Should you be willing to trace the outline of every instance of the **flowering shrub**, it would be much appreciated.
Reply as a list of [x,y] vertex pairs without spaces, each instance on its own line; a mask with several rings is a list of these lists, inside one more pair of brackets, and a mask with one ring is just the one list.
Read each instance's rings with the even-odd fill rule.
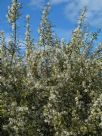
[[25,48],[23,57],[18,51],[21,44],[18,42],[17,31],[17,23],[20,15],[19,11],[21,7],[21,5],[17,0],[13,0],[8,10],[8,21],[12,27],[12,31],[13,37],[11,37],[9,44],[6,40],[4,32],[0,32],[0,98],[0,134],[3,136],[102,136],[102,43],[99,43],[95,49],[93,47],[99,33],[99,31],[90,34],[85,31],[84,26],[84,21],[86,10],[83,10],[80,17],[77,28],[73,32],[72,38],[69,43],[67,43],[55,37],[52,31],[51,23],[49,21],[48,16],[50,5],[48,4],[44,9],[42,16],[41,24],[39,30],[39,37],[40,37],[36,46],[31,36],[30,21],[30,17],[28,14],[26,18],[26,22],[25,43],[24,41]]

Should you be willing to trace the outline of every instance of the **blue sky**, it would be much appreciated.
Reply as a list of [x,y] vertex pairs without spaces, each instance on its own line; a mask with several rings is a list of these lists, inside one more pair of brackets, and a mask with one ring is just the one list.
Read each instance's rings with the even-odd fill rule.
[[[52,5],[51,14],[50,12],[49,18],[53,25],[54,26],[53,29],[57,35],[61,38],[63,38],[67,41],[71,38],[71,34],[77,24],[77,20],[79,16],[81,8],[82,10],[84,6],[87,6],[88,10],[87,15],[87,21],[89,24],[89,30],[94,31],[98,28],[102,27],[102,0],[50,0]],[[19,38],[20,38],[24,37],[25,27],[25,18],[28,13],[31,17],[31,20],[32,36],[35,40],[36,41],[38,37],[38,29],[40,22],[41,16],[41,12],[44,4],[47,3],[47,0],[20,0],[18,1],[22,3],[21,15],[22,14],[18,24],[18,34]],[[12,0],[0,0],[0,31],[3,30],[7,33],[7,37],[9,37],[10,29],[10,27],[7,22],[6,16],[8,7],[11,1]]]

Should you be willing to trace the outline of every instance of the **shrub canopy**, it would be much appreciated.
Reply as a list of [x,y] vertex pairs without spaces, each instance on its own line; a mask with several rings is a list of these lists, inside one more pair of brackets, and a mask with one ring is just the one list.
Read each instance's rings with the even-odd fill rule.
[[[21,44],[18,40],[17,33],[17,23],[20,14],[19,10],[21,6],[17,0],[13,0],[9,8],[8,15],[9,23],[13,28],[11,33],[13,34],[9,42],[6,40],[4,31],[0,33],[0,99],[0,134],[3,136],[102,136],[102,43],[98,43],[95,45],[94,43],[98,37],[99,31],[90,34],[89,32],[85,31],[84,26],[84,21],[86,10],[83,10],[80,16],[77,28],[73,32],[72,38],[69,43],[61,40],[55,37],[52,31],[52,27],[49,21],[48,16],[50,6],[49,4],[45,7],[42,15],[41,24],[39,30],[39,40],[36,46],[31,36],[30,21],[30,16],[26,16],[26,20],[25,47],[24,53],[23,57],[18,51]],[[94,48],[94,44],[96,47],[98,48]]]

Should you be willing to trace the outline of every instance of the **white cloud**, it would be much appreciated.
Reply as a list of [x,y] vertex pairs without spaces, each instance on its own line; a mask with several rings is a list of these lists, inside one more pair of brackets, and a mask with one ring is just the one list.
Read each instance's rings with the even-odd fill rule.
[[[69,21],[75,22],[76,20],[77,19],[78,19],[81,8],[82,10],[86,5],[88,9],[87,15],[87,19],[91,26],[95,26],[98,27],[102,26],[102,0],[50,0],[51,4],[54,5],[63,4],[61,3],[65,4],[64,7],[65,5],[64,12],[63,10],[65,16],[66,16]],[[42,7],[46,2],[46,0],[31,0],[31,5],[37,6],[38,7]]]
[[87,14],[87,19],[91,26],[93,26],[100,27],[102,24],[102,0],[76,0],[70,1],[68,0],[68,1],[65,7],[65,11],[64,11],[66,16],[69,20],[70,21],[75,22],[75,21],[78,17],[81,9],[83,9],[86,5],[88,9]]
[[[31,0],[30,5],[34,6],[41,7],[46,3],[46,0]],[[68,2],[68,0],[48,0],[50,1],[52,5],[60,4],[63,3]]]
[[46,0],[31,0],[30,4],[31,6],[35,6],[40,8],[44,5],[45,1]]
[[68,2],[68,0],[51,0],[51,3],[54,4],[59,4]]

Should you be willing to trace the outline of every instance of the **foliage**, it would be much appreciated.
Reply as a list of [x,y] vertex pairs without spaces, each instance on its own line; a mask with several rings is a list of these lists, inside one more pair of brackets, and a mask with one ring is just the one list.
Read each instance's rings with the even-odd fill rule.
[[[29,14],[26,18],[27,25],[26,23],[25,44],[26,48],[24,51],[24,56],[22,57],[20,53],[18,55],[15,45],[17,48],[17,35],[16,22],[19,17],[20,2],[13,0],[8,14],[9,23],[15,26],[12,32],[12,35],[15,31],[15,37],[13,40],[11,36],[9,44],[6,40],[4,32],[0,32],[0,98],[0,135],[5,136],[102,136],[102,43],[96,44],[97,48],[94,49],[94,44],[98,36],[99,31],[90,34],[89,32],[85,31],[84,26],[84,20],[86,12],[86,9],[83,10],[79,20],[77,28],[73,32],[72,38],[69,43],[62,41],[54,36],[51,25],[49,21],[48,16],[50,5],[48,4],[44,9],[42,17],[41,24],[39,30],[39,35],[40,37],[35,48],[33,41],[31,35],[30,22],[30,18]],[[15,12],[12,12],[13,8]],[[40,47],[43,46],[44,48]]]

